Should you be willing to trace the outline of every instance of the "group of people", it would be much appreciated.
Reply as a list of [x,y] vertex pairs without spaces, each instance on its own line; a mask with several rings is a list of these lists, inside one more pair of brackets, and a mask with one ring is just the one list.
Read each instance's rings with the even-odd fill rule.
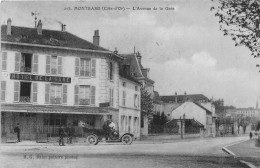
[[[64,125],[60,125],[58,132],[59,134],[59,145],[61,146],[65,146],[64,143],[64,137],[67,136],[67,142],[68,144],[72,144],[72,138],[74,134],[74,129],[70,123],[67,125],[69,126],[65,128]],[[17,125],[14,129],[14,131],[17,135],[17,142],[21,142],[20,139],[20,130],[19,123],[17,123]]]
[[64,137],[67,136],[67,142],[68,144],[72,144],[72,138],[74,134],[74,129],[70,123],[69,122],[68,127],[65,128],[64,125],[60,125],[58,132],[59,134],[59,145],[61,146],[65,146],[64,143]]

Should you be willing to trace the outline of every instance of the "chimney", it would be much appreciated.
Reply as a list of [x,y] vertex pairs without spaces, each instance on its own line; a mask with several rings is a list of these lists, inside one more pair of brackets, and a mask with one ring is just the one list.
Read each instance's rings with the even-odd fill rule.
[[66,25],[65,24],[61,24],[61,31],[66,31]]
[[93,40],[93,44],[99,46],[100,38],[99,34],[99,30],[95,30],[94,33]]
[[178,103],[177,92],[175,92],[175,103]]
[[116,47],[114,53],[117,54],[118,54],[117,48]]
[[11,20],[12,19],[8,18],[7,23],[7,35],[11,35]]
[[37,33],[38,35],[42,35],[42,23],[40,19],[37,25]]
[[136,56],[139,63],[140,65],[141,63],[141,61],[142,57],[139,51],[136,53]]

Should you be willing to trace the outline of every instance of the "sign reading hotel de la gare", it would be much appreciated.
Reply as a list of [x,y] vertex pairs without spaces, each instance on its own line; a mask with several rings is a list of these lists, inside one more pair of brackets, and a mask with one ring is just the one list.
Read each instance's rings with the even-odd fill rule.
[[71,83],[71,79],[70,77],[66,77],[52,76],[46,76],[38,75],[24,74],[20,74],[10,73],[10,79],[16,80],[20,80],[35,81],[49,82],[64,83]]

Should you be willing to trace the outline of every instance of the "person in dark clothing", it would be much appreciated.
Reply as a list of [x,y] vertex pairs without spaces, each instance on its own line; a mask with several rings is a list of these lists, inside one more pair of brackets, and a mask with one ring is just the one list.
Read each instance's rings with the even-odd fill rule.
[[14,128],[14,132],[17,133],[17,142],[21,142],[20,139],[20,132],[19,123],[16,124],[18,125]]
[[58,132],[59,132],[59,145],[62,146],[66,146],[64,144],[64,140],[63,139],[65,135],[65,133],[63,125],[60,125]]
[[70,123],[69,122],[67,129],[66,127],[66,131],[68,136],[67,142],[68,144],[72,144],[72,138],[74,134],[74,129]]
[[250,137],[251,140],[253,135],[251,131],[249,135]]

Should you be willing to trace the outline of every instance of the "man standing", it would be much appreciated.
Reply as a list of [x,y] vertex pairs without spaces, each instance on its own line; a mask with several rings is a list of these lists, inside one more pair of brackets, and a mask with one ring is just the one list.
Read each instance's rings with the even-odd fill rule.
[[64,144],[64,140],[63,140],[65,133],[63,125],[60,125],[58,132],[59,132],[59,145],[62,146],[66,146]]
[[21,142],[20,139],[20,132],[19,123],[16,124],[18,125],[14,128],[14,132],[17,133],[17,140],[18,138],[17,142]]
[[71,123],[69,123],[67,128],[66,131],[68,135],[67,143],[70,144],[72,144],[72,138],[74,133],[74,129],[71,125]]

